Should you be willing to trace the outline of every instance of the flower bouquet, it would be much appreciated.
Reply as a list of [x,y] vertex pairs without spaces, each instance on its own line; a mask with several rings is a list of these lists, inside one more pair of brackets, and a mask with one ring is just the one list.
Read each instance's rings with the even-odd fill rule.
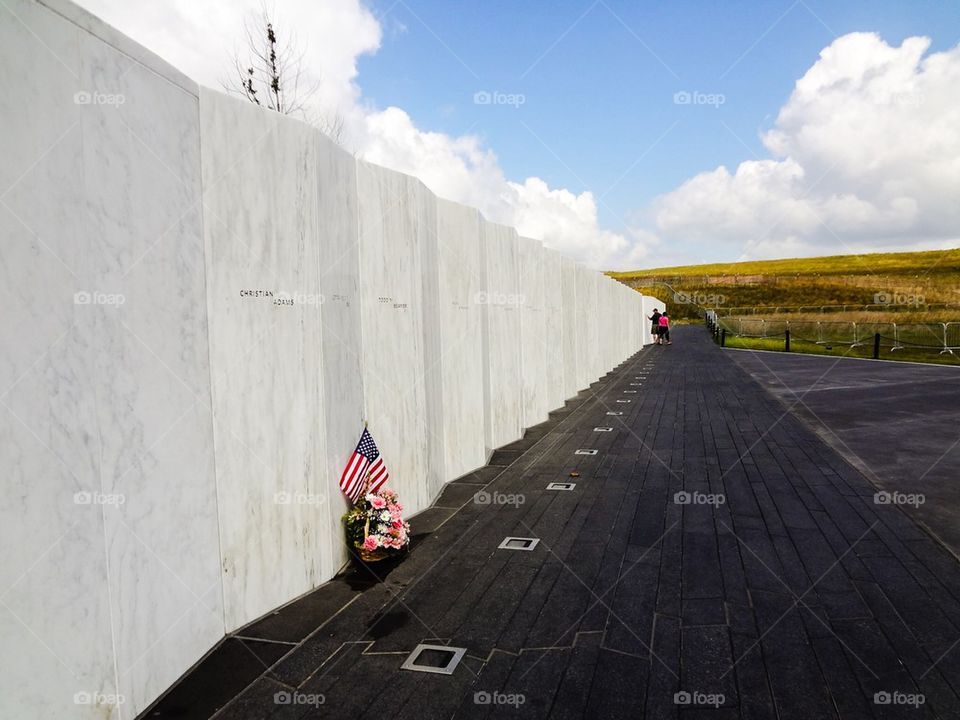
[[349,545],[356,549],[364,562],[371,562],[380,560],[402,552],[409,543],[409,524],[403,520],[401,513],[403,509],[394,491],[384,488],[375,492],[369,493],[360,498],[355,506],[344,515],[343,519]]

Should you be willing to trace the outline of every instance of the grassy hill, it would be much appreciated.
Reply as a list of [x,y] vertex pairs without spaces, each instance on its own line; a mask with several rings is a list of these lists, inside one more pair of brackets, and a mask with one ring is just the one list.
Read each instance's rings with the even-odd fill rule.
[[722,314],[752,312],[754,308],[765,308],[761,314],[774,315],[789,312],[845,314],[854,313],[907,313],[919,320],[960,319],[960,248],[942,251],[886,253],[696,265],[607,273],[643,293],[663,299],[676,319],[692,319],[700,317],[702,307],[715,307]]

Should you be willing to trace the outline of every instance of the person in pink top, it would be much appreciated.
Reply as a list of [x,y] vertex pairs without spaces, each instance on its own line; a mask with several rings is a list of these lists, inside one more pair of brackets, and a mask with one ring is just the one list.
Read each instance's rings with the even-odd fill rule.
[[672,344],[670,339],[669,324],[669,318],[665,309],[659,319],[660,334],[659,338],[662,345],[664,343],[668,345]]

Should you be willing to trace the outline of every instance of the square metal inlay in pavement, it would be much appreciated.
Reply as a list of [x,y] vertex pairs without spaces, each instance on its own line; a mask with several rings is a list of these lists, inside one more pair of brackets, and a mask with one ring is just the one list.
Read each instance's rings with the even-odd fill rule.
[[426,644],[419,644],[401,665],[401,669],[423,672],[451,675],[461,660],[467,649],[446,646]]
[[539,542],[539,538],[529,538],[508,536],[499,544],[498,549],[527,551],[531,551],[536,547]]
[[575,455],[596,455],[599,450],[593,449],[578,449],[575,451]]
[[546,487],[547,490],[567,491],[571,491],[575,488],[576,484],[567,482],[550,482]]
[[610,432],[614,429],[611,427],[598,427],[600,426],[592,428],[596,432]]

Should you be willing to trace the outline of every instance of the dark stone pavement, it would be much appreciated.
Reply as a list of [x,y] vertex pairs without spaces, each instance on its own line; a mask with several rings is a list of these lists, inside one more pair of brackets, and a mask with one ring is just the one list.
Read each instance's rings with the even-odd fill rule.
[[[356,568],[226,640],[144,717],[199,718],[501,718],[960,718],[960,567],[955,559],[896,506],[875,504],[872,484],[757,383],[698,327],[679,327],[671,347],[647,347],[492,459],[492,464],[451,484],[433,509],[413,519],[418,542],[404,562]],[[451,676],[399,670],[409,652],[425,640],[467,648],[467,655]],[[495,549],[507,534],[541,538],[531,553]],[[479,491],[524,497],[521,504],[476,504],[471,497]],[[576,482],[573,492],[545,491],[554,480]],[[277,704],[276,693],[298,693],[295,704]],[[574,454],[579,448],[598,449],[596,456]]]
[[960,557],[960,377],[960,367],[822,357],[809,355],[731,350],[731,357],[787,406],[804,418],[823,440],[867,475],[880,490],[899,496],[923,496],[924,503],[904,503],[903,509]]

